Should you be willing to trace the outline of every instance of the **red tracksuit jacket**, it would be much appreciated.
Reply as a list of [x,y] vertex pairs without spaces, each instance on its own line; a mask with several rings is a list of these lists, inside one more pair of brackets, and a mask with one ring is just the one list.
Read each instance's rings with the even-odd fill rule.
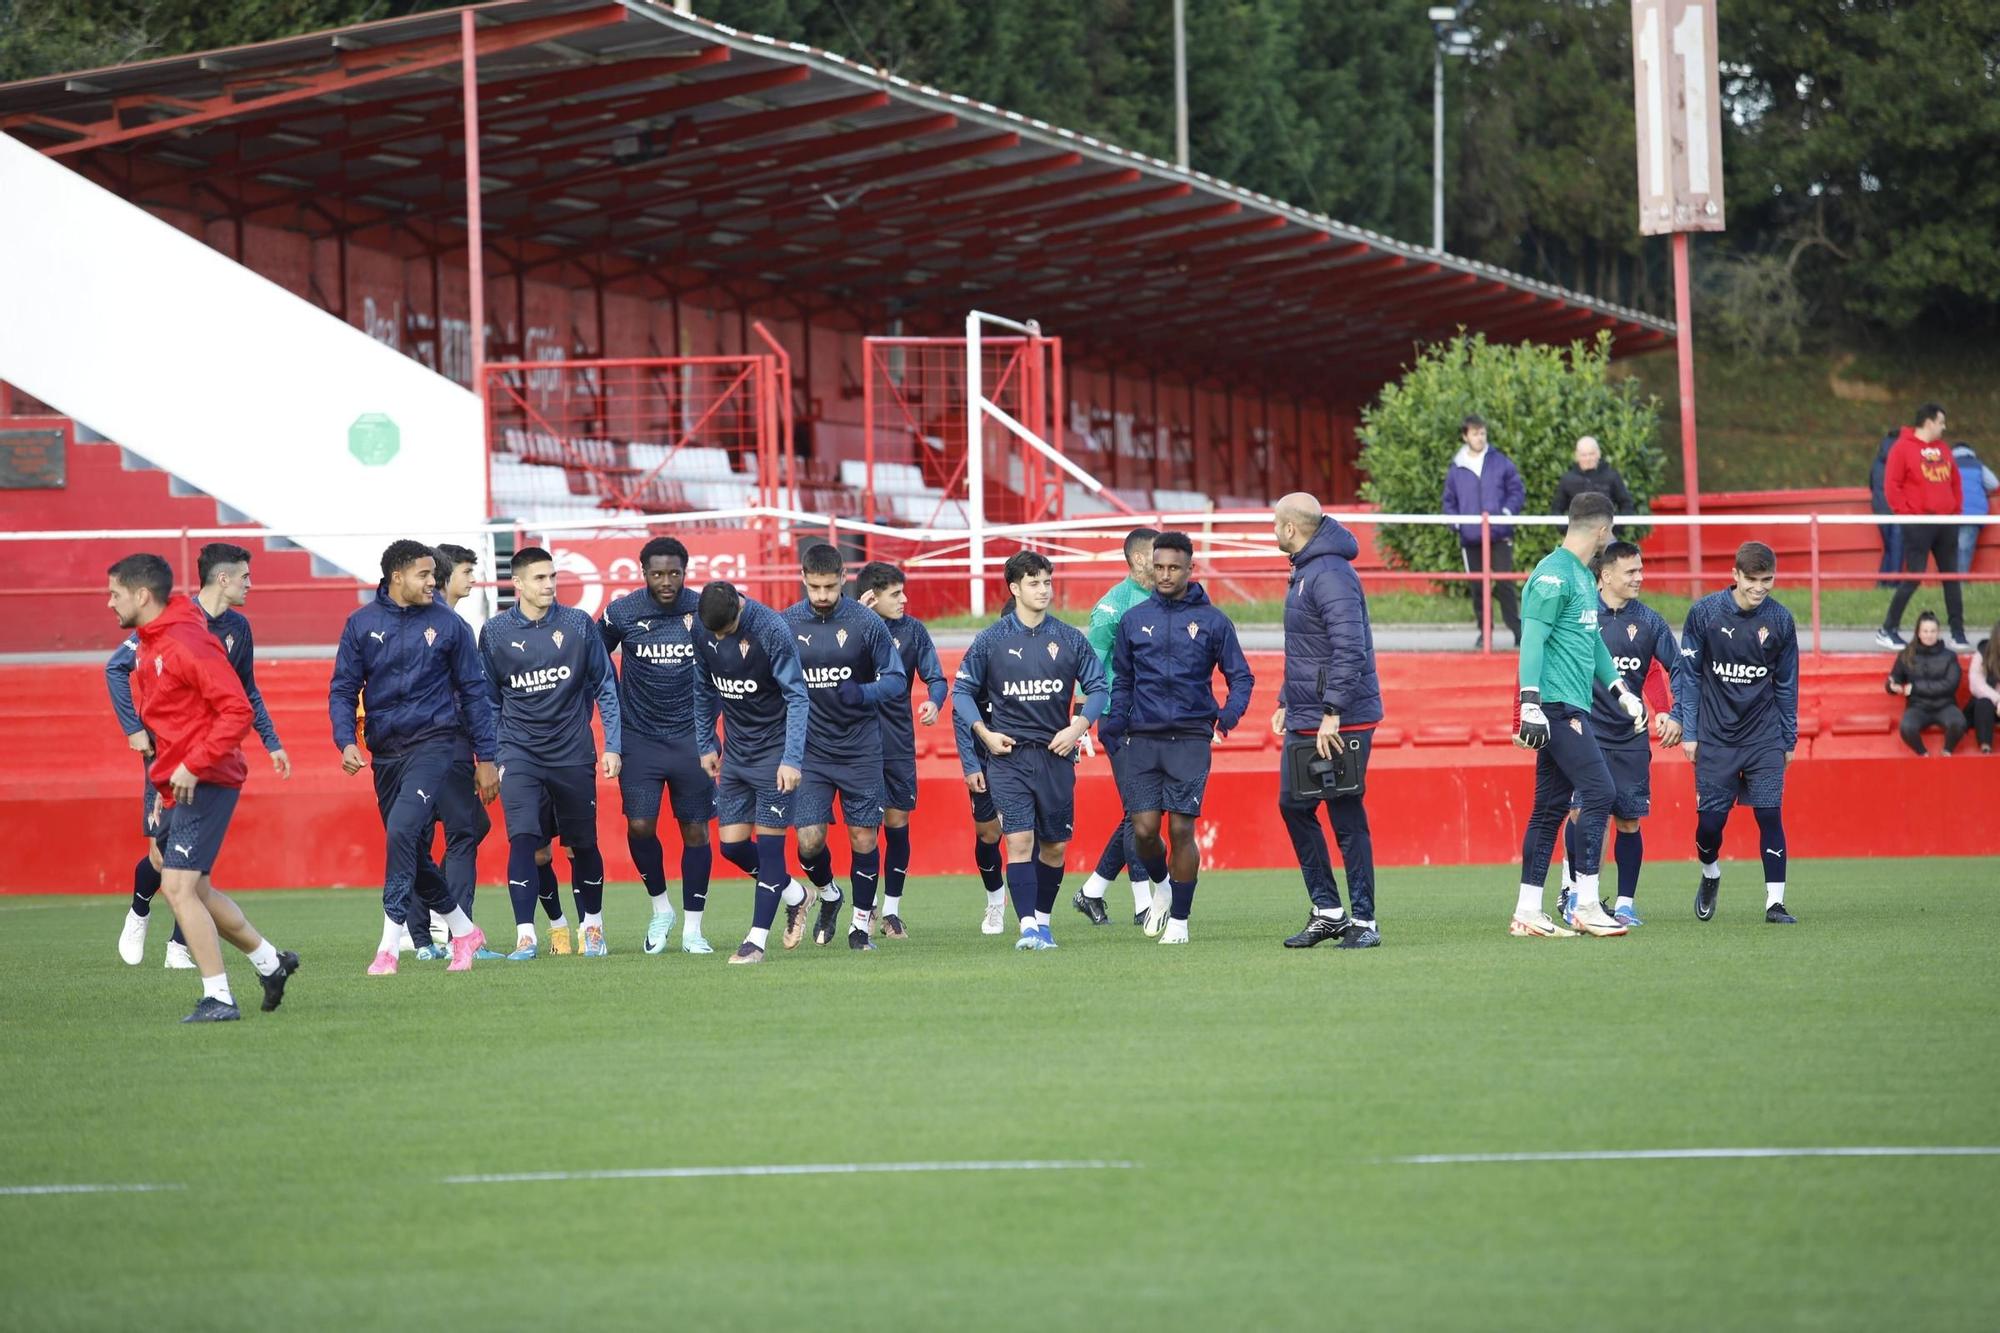
[[154,739],[156,755],[149,774],[166,807],[173,805],[170,778],[183,762],[201,783],[225,787],[242,787],[248,768],[239,746],[253,724],[253,713],[241,683],[219,643],[208,630],[205,616],[187,596],[172,597],[160,615],[137,631],[139,643],[132,678],[134,698],[142,721]]

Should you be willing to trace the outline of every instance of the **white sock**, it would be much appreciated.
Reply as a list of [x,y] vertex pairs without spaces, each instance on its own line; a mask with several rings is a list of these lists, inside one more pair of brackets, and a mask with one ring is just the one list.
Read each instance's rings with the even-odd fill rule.
[[417,947],[414,940],[407,927],[399,927],[396,946],[399,951],[412,951]]
[[404,926],[385,916],[379,951],[392,953],[398,950],[400,942],[404,935]]
[[586,930],[595,928],[601,932],[603,928],[602,917],[601,913],[584,913],[582,919],[582,928]]
[[1037,924],[1033,916],[1023,917],[1020,923],[1020,929],[1021,933],[1026,934],[1034,931]]
[[1148,909],[1151,903],[1152,890],[1150,882],[1142,876],[1133,878],[1131,882],[1135,912],[1142,912]]
[[1364,920],[1356,917],[1355,925],[1371,930],[1377,929],[1377,922],[1372,919]]
[[796,906],[805,901],[806,892],[804,887],[795,879],[790,881],[781,894],[781,900],[785,906]]
[[429,914],[430,929],[434,932],[442,926],[447,925],[448,919],[433,911]]
[[882,900],[882,910],[884,916],[900,916],[900,895],[893,896],[885,895]]
[[452,937],[457,938],[473,933],[474,925],[462,908],[455,907],[447,914],[442,919]]
[[550,920],[549,924],[552,931],[559,929],[568,929],[569,925],[566,916],[558,916]]
[[1576,876],[1574,882],[1575,906],[1580,909],[1593,904],[1601,905],[1599,894],[1599,876],[1594,874]]
[[648,894],[654,915],[663,915],[671,910],[671,904],[668,892],[663,890],[660,894]]
[[819,900],[825,902],[838,902],[842,896],[842,892],[836,881],[821,888],[818,893]]
[[234,1004],[226,972],[211,977],[203,976],[202,981],[205,998],[215,999],[225,1004]]
[[1050,925],[1050,917],[1048,913],[1037,911],[1034,915],[1033,920],[1037,927],[1046,927]]
[[746,937],[746,942],[760,949],[766,949],[768,942],[769,928],[752,927]]
[[534,945],[537,940],[537,932],[533,923],[517,925],[517,945]]
[[988,891],[986,895],[987,905],[990,908],[1002,907],[1005,902],[1005,889]]
[[276,972],[279,966],[278,953],[268,940],[263,940],[256,948],[247,954],[248,959],[260,976],[268,976]]
[[1767,907],[1778,905],[1782,903],[1784,899],[1785,884],[1781,882],[1773,883],[1767,881],[1766,887],[1767,897]]
[[1630,896],[1621,895],[1616,898],[1615,905],[1615,909],[1621,910],[1626,909],[1631,909],[1634,905],[1634,898]]
[[1315,908],[1313,914],[1333,921],[1339,921],[1345,914],[1344,906],[1337,906],[1330,909]]
[[703,911],[699,909],[685,911],[683,921],[683,939],[696,938],[702,936],[702,923]]
[[1517,903],[1517,915],[1531,915],[1542,911],[1542,905],[1544,894],[1544,887],[1540,885],[1521,883]]
[[1719,861],[1700,864],[1701,876],[1705,879],[1719,879],[1720,875]]
[[868,910],[857,908],[852,910],[851,924],[853,928],[867,932],[871,921],[872,913]]
[[1102,899],[1111,882],[1094,872],[1087,879],[1082,888],[1083,897],[1093,899]]
[[1560,883],[1563,889],[1575,891],[1576,885],[1575,878],[1572,873],[1570,864],[1566,859],[1559,864]]

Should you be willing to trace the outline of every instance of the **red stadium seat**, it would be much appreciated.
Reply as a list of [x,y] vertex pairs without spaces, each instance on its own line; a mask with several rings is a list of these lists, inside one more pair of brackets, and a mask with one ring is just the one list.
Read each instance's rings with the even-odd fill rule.
[[1831,723],[1831,733],[1836,736],[1855,735],[1873,735],[1893,730],[1898,722],[1895,715],[1877,712],[1868,712],[1837,715]]

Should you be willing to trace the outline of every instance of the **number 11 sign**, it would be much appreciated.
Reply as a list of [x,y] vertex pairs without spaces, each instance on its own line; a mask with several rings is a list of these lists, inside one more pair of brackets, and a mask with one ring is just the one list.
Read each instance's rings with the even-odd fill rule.
[[1715,0],[1632,0],[1640,230],[1643,235],[1724,229]]

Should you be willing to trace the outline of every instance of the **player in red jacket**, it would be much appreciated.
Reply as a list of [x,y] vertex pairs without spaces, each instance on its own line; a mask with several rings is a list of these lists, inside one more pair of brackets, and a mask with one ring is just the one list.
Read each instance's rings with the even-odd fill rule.
[[[1891,448],[1886,464],[1884,491],[1891,513],[1910,516],[1960,515],[1962,508],[1961,483],[1951,444],[1945,441],[1946,411],[1939,404],[1926,403],[1915,412],[1915,426],[1903,428]],[[1915,523],[1902,525],[1903,568],[1907,576],[1923,573],[1928,558],[1934,558],[1940,575],[1956,574],[1958,524]],[[1901,619],[1919,581],[1912,576],[1898,585],[1875,641],[1880,647],[1900,649],[1906,645],[1899,631]],[[1965,635],[1961,584],[1948,578],[1943,582],[1952,651],[1962,654],[1971,651]]]
[[209,878],[248,770],[238,745],[252,725],[252,711],[239,678],[192,600],[173,596],[171,567],[160,555],[132,554],[109,567],[109,605],[124,629],[137,629],[136,659],[132,676],[134,702],[156,748],[149,776],[160,797],[166,831],[162,846],[162,887],[203,979],[204,997],[184,1023],[239,1020],[222,960],[218,934],[243,951],[261,976],[264,1011],[276,1010],[299,960],[295,953],[277,951],[250,923],[231,898],[213,889]]

